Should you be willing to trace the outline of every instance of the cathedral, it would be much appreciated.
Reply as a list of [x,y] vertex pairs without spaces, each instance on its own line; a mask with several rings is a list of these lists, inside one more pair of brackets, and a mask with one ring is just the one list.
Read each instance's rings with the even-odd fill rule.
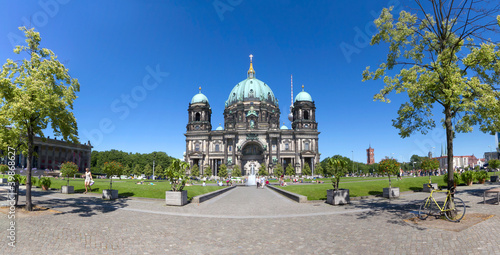
[[280,112],[278,101],[269,85],[257,78],[252,62],[252,55],[250,55],[250,67],[247,73],[247,78],[234,86],[225,102],[224,117],[224,125],[212,130],[211,119],[212,113],[208,98],[200,90],[198,94],[194,95],[188,107],[188,120],[186,136],[186,150],[183,159],[192,166],[197,164],[202,175],[209,166],[212,171],[211,175],[215,175],[222,164],[226,164],[230,173],[234,166],[238,165],[243,175],[248,175],[252,166],[258,169],[263,162],[266,167],[270,175],[277,164],[281,164],[284,171],[289,164],[293,166],[296,174],[301,174],[304,166],[308,164],[314,174],[315,164],[320,162],[320,154],[318,150],[318,130],[315,113],[315,104],[310,94],[304,91],[304,86],[294,99],[288,118],[292,122],[290,130],[284,124],[280,128]]

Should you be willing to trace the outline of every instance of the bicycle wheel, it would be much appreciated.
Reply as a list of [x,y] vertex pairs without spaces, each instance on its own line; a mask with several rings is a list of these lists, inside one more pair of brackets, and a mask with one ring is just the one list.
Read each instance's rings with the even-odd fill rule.
[[466,210],[465,203],[459,198],[454,197],[453,200],[454,203],[447,203],[446,208],[447,209],[444,214],[448,221],[454,222],[458,222],[464,217]]
[[425,199],[420,206],[420,208],[418,214],[418,218],[422,220],[424,220],[430,215],[432,215],[435,208],[436,207],[432,200],[428,199]]

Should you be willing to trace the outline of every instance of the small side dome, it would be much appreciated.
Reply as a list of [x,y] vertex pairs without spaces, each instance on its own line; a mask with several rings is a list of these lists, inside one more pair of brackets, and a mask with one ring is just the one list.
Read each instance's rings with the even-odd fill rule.
[[294,101],[294,102],[301,101],[306,101],[313,102],[312,98],[309,93],[305,92],[304,89],[304,85],[302,85],[302,90],[296,97]]
[[223,131],[223,129],[220,123],[219,124],[219,125],[216,129],[216,131]]
[[283,127],[282,125],[280,129],[283,130],[288,130],[288,128],[283,122]]
[[208,99],[205,95],[201,93],[201,87],[199,87],[199,93],[194,96],[193,97],[191,101],[191,104],[198,103],[207,103],[207,104],[209,103]]

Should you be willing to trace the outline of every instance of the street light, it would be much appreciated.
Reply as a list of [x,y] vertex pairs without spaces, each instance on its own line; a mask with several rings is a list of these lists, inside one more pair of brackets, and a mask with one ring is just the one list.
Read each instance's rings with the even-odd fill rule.
[[153,152],[154,159],[153,160],[153,180],[155,180],[155,164],[156,152]]
[[354,166],[353,153],[353,149],[352,151],[352,174],[354,171]]

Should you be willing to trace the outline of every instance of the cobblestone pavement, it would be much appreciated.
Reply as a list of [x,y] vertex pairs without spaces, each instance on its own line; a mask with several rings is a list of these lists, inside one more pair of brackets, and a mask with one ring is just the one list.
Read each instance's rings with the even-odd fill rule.
[[[373,197],[358,201],[346,206],[332,206],[318,201],[302,204],[296,203],[268,189],[257,189],[253,187],[238,187],[204,203],[175,207],[165,206],[163,200],[131,198],[103,201],[94,194],[73,194],[69,195],[52,192],[34,191],[34,200],[37,205],[48,207],[61,212],[16,219],[17,233],[16,248],[8,247],[6,237],[9,221],[6,215],[1,216],[0,227],[3,231],[4,241],[0,243],[0,253],[5,254],[217,254],[429,254],[500,254],[500,205],[482,203],[483,190],[500,186],[487,184],[459,188],[458,196],[466,202],[468,213],[481,213],[494,215],[493,217],[459,232],[424,227],[403,221],[416,215],[417,205],[428,193],[403,193],[399,199],[389,200]],[[2,203],[7,199],[2,195]]]

